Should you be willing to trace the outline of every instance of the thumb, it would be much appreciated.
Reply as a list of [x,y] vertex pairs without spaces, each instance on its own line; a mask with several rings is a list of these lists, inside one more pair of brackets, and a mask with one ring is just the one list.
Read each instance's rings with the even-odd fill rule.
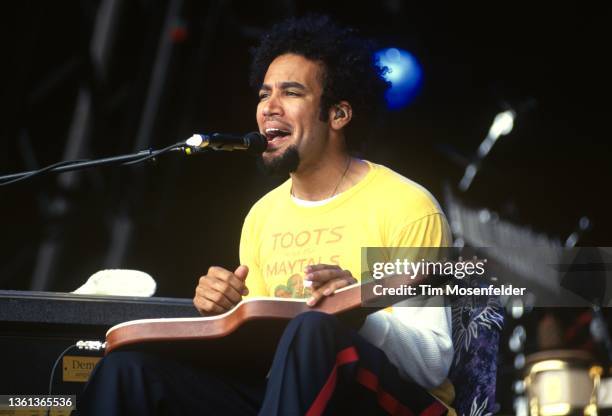
[[235,275],[242,280],[245,280],[248,274],[249,270],[247,266],[245,265],[240,265],[234,272]]

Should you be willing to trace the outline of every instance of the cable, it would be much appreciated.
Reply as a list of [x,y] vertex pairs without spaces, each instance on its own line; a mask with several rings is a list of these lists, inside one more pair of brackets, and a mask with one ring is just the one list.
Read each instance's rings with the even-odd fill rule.
[[185,146],[185,142],[179,142],[172,145],[166,147],[162,149],[154,151],[150,154],[141,158],[128,162],[123,163],[122,165],[125,166],[131,165],[143,162],[150,159],[153,159],[158,156],[173,150],[181,150]]
[[30,173],[8,181],[0,182],[0,186],[3,186],[11,184],[27,179],[31,178],[40,174],[51,170],[55,168],[69,165],[74,163],[78,163],[87,161],[87,159],[82,159],[80,160],[66,161],[58,162],[53,164],[37,170]]
[[[79,159],[81,160],[65,161],[52,164],[45,167],[11,180],[4,181],[0,181],[0,186],[6,186],[20,181],[25,180],[60,167],[69,166],[73,164],[88,162],[92,164],[99,161],[91,161],[87,159]],[[192,153],[185,149],[185,143],[179,142],[159,150],[153,151],[144,151],[148,154],[144,156],[128,162],[122,163],[120,164],[124,166],[131,165],[143,162],[147,160],[153,159],[160,155],[173,150],[178,150],[190,154]],[[120,162],[112,160],[111,163],[118,163]],[[103,160],[105,164],[109,164],[107,160]]]
[[[51,396],[52,392],[53,381],[56,369],[59,362],[67,352],[71,349],[75,347],[82,350],[98,351],[107,347],[105,342],[86,340],[80,340],[66,348],[58,357],[53,365],[50,377],[49,384],[49,391],[48,395]],[[47,416],[49,416],[51,407],[50,405],[47,410]]]
[[[60,360],[67,352],[73,348],[77,347],[77,344],[73,344],[68,347],[59,355],[54,364],[52,368],[51,374],[49,382],[49,397],[52,393],[52,390],[53,382],[55,371]],[[47,409],[47,416],[51,415],[50,414],[51,407],[50,405]]]

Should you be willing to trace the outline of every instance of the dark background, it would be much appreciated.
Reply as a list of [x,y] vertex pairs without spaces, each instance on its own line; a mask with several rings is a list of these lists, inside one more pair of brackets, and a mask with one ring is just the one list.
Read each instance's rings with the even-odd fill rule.
[[[519,110],[514,130],[497,142],[468,192],[459,196],[465,205],[497,212],[500,218],[563,242],[576,228],[579,218],[587,216],[593,225],[578,241],[583,246],[611,246],[609,111],[609,10],[593,2],[502,3],[466,6],[466,2],[338,1],[283,1],[108,0],[100,1],[39,1],[7,2],[2,6],[2,63],[0,143],[0,174],[35,169],[68,158],[98,158],[165,146],[187,138],[195,132],[246,132],[255,130],[256,93],[248,87],[249,50],[272,23],[309,12],[325,13],[377,40],[383,48],[393,46],[409,50],[420,60],[424,71],[424,87],[413,105],[377,120],[372,132],[360,132],[366,139],[362,157],[386,165],[429,188],[441,202],[445,183],[455,187],[497,113],[510,108]],[[232,268],[238,265],[238,245],[242,220],[252,203],[281,180],[260,175],[251,156],[238,152],[197,155],[189,159],[173,153],[145,166],[95,168],[72,175],[52,175],[0,188],[0,289],[74,291],[95,271],[106,268],[133,268],[149,272],[158,282],[158,296],[191,298],[197,279],[213,264]],[[502,341],[498,393],[503,409],[512,409],[512,380],[518,377],[506,341],[519,321],[508,321]],[[536,311],[524,319],[529,335],[526,353],[536,351],[538,316],[551,311]],[[571,323],[581,311],[557,311],[563,322]],[[68,155],[70,137],[79,139],[79,150]],[[100,37],[106,42],[99,60]],[[104,10],[114,6],[106,21]]]
[[[128,153],[150,147],[157,149],[189,137],[194,132],[245,132],[255,130],[256,93],[248,87],[249,50],[263,31],[284,17],[312,12],[324,12],[378,40],[381,46],[398,46],[414,53],[424,68],[424,87],[416,101],[405,109],[389,113],[368,138],[364,157],[391,167],[427,187],[441,200],[444,181],[456,185],[465,168],[447,155],[449,150],[471,158],[497,112],[536,103],[518,114],[514,130],[496,144],[472,186],[462,198],[468,205],[496,210],[502,218],[563,240],[572,232],[581,216],[588,216],[594,226],[579,243],[583,245],[610,245],[609,184],[611,179],[607,101],[609,37],[607,9],[583,2],[550,3],[546,8],[513,3],[466,8],[464,3],[380,1],[360,2],[288,1],[193,1],[174,2],[160,1],[116,1],[118,9],[110,29],[108,53],[103,69],[91,59],[92,36],[100,6],[109,2],[23,2],[5,8],[0,166],[0,174],[32,169],[61,160],[76,115],[78,90],[90,92],[90,116],[79,157],[92,158]],[[0,188],[0,289],[74,290],[95,271],[109,267],[142,269],[156,278],[159,296],[191,297],[196,280],[212,264],[235,267],[242,219],[253,202],[280,181],[260,175],[251,156],[235,152],[185,158],[173,153],[148,166],[99,168],[80,172],[68,186],[55,175]],[[133,227],[125,250],[109,261],[109,252],[114,245],[112,227],[120,219]],[[154,78],[162,37],[170,41],[163,77]],[[145,115],[154,88],[159,88],[158,108]],[[54,247],[47,266],[41,265],[42,247]],[[174,13],[169,29],[163,30],[168,14]],[[144,146],[135,147],[139,136]]]

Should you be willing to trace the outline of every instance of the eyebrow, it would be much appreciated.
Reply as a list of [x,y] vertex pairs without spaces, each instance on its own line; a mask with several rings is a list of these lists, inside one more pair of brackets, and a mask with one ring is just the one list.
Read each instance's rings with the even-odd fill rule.
[[[287,81],[280,83],[280,88],[284,90],[285,89],[294,88],[302,90],[306,90],[306,87],[302,84],[298,82],[292,81]],[[260,89],[261,90],[269,91],[273,88],[268,84],[263,84]]]

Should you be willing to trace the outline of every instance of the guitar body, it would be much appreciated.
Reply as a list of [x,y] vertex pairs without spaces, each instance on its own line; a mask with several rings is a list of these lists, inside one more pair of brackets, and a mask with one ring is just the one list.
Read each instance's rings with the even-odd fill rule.
[[235,308],[221,315],[193,318],[145,319],[126,322],[112,327],[106,334],[106,354],[121,350],[134,350],[155,352],[157,354],[169,354],[173,357],[185,361],[203,363],[211,370],[222,370],[226,373],[230,370],[228,363],[239,363],[249,368],[249,373],[265,376],[270,366],[278,342],[285,328],[290,320],[301,313],[311,310],[334,314],[354,328],[359,328],[366,316],[376,309],[361,307],[361,286],[356,284],[337,291],[334,295],[322,299],[316,307],[308,307],[305,299],[255,298],[241,301]]

